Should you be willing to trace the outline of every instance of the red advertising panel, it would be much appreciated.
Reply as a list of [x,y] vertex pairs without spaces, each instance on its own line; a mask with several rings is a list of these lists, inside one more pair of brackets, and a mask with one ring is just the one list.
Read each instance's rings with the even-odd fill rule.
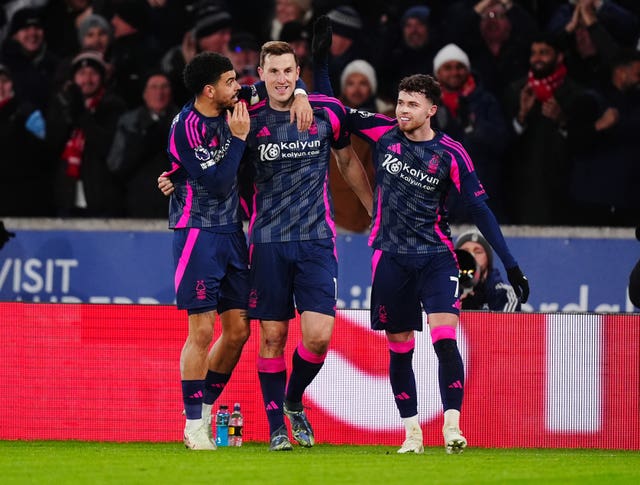
[[[186,314],[168,306],[1,303],[3,362],[0,372],[0,439],[68,439],[109,441],[180,441],[183,423],[178,360],[186,332]],[[471,447],[579,447],[640,449],[639,389],[640,319],[637,315],[522,314],[463,313],[458,338],[466,369],[465,396],[461,424]],[[395,406],[387,376],[388,350],[384,335],[368,329],[368,312],[359,310],[339,311],[331,349],[321,372],[305,394],[305,404],[319,442],[334,443],[400,445],[405,435]],[[218,402],[225,404],[241,403],[245,419],[245,440],[268,441],[268,431],[256,370],[258,324],[252,323],[253,333],[230,382]],[[427,331],[417,335],[414,359],[419,397],[419,415],[428,445],[441,445],[442,414],[437,383],[437,363]],[[298,320],[291,322],[286,358],[288,365],[300,335]]]

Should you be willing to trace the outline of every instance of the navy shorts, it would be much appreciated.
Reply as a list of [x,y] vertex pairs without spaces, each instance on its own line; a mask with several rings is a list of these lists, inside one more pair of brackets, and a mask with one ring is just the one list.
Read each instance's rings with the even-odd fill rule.
[[244,233],[240,230],[232,233],[217,233],[195,228],[175,229],[173,240],[173,249],[175,268],[175,285],[177,308],[186,309],[191,313],[198,313],[215,309],[219,314],[230,309],[246,309],[249,290],[248,252]]
[[375,330],[384,330],[390,333],[398,333],[413,330],[422,331],[422,307],[426,313],[450,313],[459,315],[458,282],[459,271],[457,262],[452,253],[440,253],[432,255],[408,255],[384,252],[375,250],[372,261],[373,277],[371,300],[371,327]]
[[334,239],[322,239],[318,240],[268,243],[258,243],[251,246],[249,309],[249,318],[254,319],[284,321],[295,317],[294,307],[301,314],[305,311],[312,311],[331,316],[335,316],[337,285],[337,263]]

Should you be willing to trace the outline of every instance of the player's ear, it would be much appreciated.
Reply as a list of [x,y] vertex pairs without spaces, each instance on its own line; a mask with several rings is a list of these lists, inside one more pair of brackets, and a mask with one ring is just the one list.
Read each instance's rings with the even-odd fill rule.
[[203,90],[203,94],[208,98],[212,100],[215,95],[215,86],[210,84],[206,84]]

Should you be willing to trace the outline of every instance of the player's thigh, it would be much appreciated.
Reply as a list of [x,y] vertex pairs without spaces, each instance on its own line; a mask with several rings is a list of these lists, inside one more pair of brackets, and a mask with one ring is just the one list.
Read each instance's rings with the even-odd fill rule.
[[459,289],[459,270],[455,260],[451,253],[441,253],[433,256],[423,271],[420,272],[419,277],[420,298],[426,314],[439,313],[447,313],[459,315],[460,303],[458,295]]
[[290,262],[287,254],[292,245],[285,243],[259,243],[253,245],[251,249],[251,263],[249,276],[250,284],[248,307],[249,317],[255,319],[277,321],[285,321],[294,317],[293,289],[293,266]]
[[332,238],[318,240],[304,241],[298,243],[299,248],[298,255],[295,265],[294,288],[295,302],[299,313],[307,312],[314,312],[332,317],[335,315],[335,310],[337,294],[337,275],[338,269],[334,242]]
[[221,314],[229,310],[234,309],[246,310],[248,305],[249,291],[249,276],[248,253],[245,236],[242,230],[228,236],[226,273],[222,280],[220,288],[220,295],[218,305],[218,312]]
[[384,330],[390,333],[398,333],[413,330],[422,330],[422,318],[417,289],[417,279],[412,265],[403,260],[403,256],[385,252],[379,252],[375,251],[373,257],[373,275],[371,299],[371,327],[375,330]]
[[219,297],[220,284],[225,275],[226,267],[226,259],[223,254],[225,243],[217,234],[193,228],[174,231],[173,248],[175,268],[174,281],[176,293],[177,308],[190,310],[217,309]]

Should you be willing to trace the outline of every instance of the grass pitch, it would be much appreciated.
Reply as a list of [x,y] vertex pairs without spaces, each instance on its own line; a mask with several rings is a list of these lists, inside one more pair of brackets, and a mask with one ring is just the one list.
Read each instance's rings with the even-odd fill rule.
[[440,484],[526,483],[535,484],[635,484],[640,483],[640,453],[633,451],[558,449],[490,449],[468,448],[462,455],[447,455],[442,448],[427,448],[424,455],[397,455],[397,447],[379,446],[349,446],[317,445],[311,449],[296,448],[291,452],[268,452],[266,443],[247,443],[241,448],[222,448],[214,452],[188,452],[181,443],[106,443],[66,441],[0,441],[0,483],[5,484],[152,484],[170,484],[187,483],[283,485],[290,484],[373,484],[377,483]]

